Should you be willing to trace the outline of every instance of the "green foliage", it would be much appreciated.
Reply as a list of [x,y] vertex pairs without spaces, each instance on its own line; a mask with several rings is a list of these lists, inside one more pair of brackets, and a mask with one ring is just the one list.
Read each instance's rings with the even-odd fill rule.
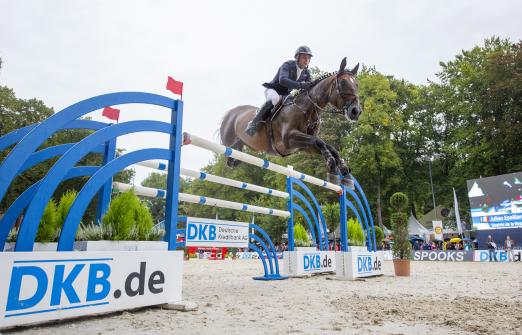
[[105,227],[106,231],[110,231],[110,237],[114,240],[143,240],[147,238],[153,226],[152,217],[148,209],[139,199],[135,194],[133,190],[123,193],[115,197],[112,201],[108,211],[101,221]]
[[65,193],[64,193],[60,199],[59,204],[57,208],[57,227],[62,227],[64,223],[70,208],[75,199],[77,195],[77,191],[73,190],[69,190]]
[[365,237],[363,229],[361,225],[357,219],[350,218],[347,223],[348,227],[348,237],[349,245],[358,246],[365,246]]
[[334,203],[328,203],[322,206],[322,210],[324,218],[326,222],[326,224],[330,232],[332,232],[336,230],[340,223],[340,206],[338,202]]
[[375,236],[377,247],[380,247],[381,243],[385,236],[383,231],[380,227],[376,226],[377,227],[374,227],[375,232]]
[[396,212],[400,212],[405,209],[408,203],[408,198],[405,194],[401,192],[396,192],[398,193],[393,194],[390,199],[390,204],[392,207]]
[[411,251],[411,244],[408,237],[408,215],[400,210],[404,208],[408,201],[407,197],[403,193],[397,192],[390,199],[390,203],[396,208],[396,212],[392,213],[391,218],[393,237],[393,245],[392,250],[394,258],[399,259],[409,259]]
[[[145,202],[149,208],[153,218],[153,222],[157,223],[163,221],[165,217],[165,199],[157,198],[147,198]],[[167,189],[167,175],[165,174],[153,172],[145,179],[141,182],[141,186],[161,189]]]
[[154,225],[152,217],[150,212],[148,208],[140,202],[140,206],[136,208],[135,213],[136,227],[137,231],[138,239],[143,240],[147,239],[147,237],[151,231]]
[[43,243],[56,241],[57,233],[57,228],[58,230],[57,221],[58,221],[56,204],[52,198],[48,203],[41,218],[38,228],[36,239],[36,242],[43,242]]
[[297,221],[294,225],[294,246],[301,247],[308,247],[313,245],[312,241],[310,241],[308,234],[306,230],[302,224],[298,222]]
[[[112,226],[106,225],[99,225],[89,224],[85,225],[81,224],[76,236],[76,241],[89,241],[112,240],[117,240],[114,235],[114,230]],[[130,232],[128,240],[137,240],[158,241],[162,240],[165,233],[165,231],[161,229],[153,229],[151,230],[143,236],[139,238],[139,233],[137,228],[133,227]]]

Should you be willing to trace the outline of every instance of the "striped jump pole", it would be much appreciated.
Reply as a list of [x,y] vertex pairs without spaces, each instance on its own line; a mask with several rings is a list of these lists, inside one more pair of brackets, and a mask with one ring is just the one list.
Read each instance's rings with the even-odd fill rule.
[[307,182],[311,184],[329,189],[338,193],[338,194],[342,194],[343,190],[340,186],[329,182],[294,170],[271,162],[225,146],[217,143],[212,142],[192,134],[185,132],[183,134],[183,145],[187,145],[191,144],[195,146],[203,148],[216,153],[225,155],[226,157],[230,157],[244,162],[253,165],[300,180]]
[[[183,193],[179,193],[179,201],[216,207],[225,208],[262,214],[277,216],[286,218],[290,216],[290,212],[281,210],[247,204],[218,199],[207,197]],[[166,198],[167,194],[165,190],[140,186],[135,186],[118,182],[113,182],[113,189],[124,192],[133,189],[137,195],[149,197],[162,198]]]
[[[240,181],[223,177],[213,175],[202,171],[196,171],[188,169],[181,168],[180,173],[181,175],[211,182],[219,184],[247,190],[283,198],[288,198],[289,194],[288,193]],[[136,165],[151,168],[165,173],[168,166],[166,163],[159,161],[144,161],[134,164]]]

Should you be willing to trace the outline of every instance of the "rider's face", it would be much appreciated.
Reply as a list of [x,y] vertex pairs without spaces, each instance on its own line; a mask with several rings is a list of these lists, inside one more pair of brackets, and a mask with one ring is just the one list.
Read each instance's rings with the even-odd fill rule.
[[298,63],[299,68],[304,68],[308,66],[310,62],[311,56],[309,55],[303,54],[299,54],[297,63]]

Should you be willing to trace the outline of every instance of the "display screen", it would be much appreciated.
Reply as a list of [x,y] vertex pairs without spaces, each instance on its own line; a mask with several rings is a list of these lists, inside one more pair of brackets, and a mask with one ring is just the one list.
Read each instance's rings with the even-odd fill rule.
[[508,174],[471,180],[467,180],[468,194],[472,217],[473,228],[479,230],[485,229],[522,228],[522,172]]

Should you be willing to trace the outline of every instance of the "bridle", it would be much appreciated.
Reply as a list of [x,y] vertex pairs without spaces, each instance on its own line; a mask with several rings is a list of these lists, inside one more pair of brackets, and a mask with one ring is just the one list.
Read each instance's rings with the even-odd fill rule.
[[[352,107],[357,101],[357,95],[353,94],[343,94],[355,97],[353,100],[349,101],[340,109],[333,105],[333,108],[324,108],[332,103],[329,102],[325,107],[321,107],[314,101],[310,95],[310,90],[307,89],[306,96],[311,103],[314,107],[314,111],[321,110],[319,111],[334,114],[338,114],[345,115],[347,111],[349,111]],[[340,91],[339,86],[339,77],[337,74],[335,80],[335,85],[331,85],[328,95],[328,102],[334,88],[335,88],[337,93],[338,97],[343,97],[343,95]],[[295,102],[293,103],[305,114],[307,113]],[[346,73],[351,74],[350,72],[346,71],[342,73]]]

